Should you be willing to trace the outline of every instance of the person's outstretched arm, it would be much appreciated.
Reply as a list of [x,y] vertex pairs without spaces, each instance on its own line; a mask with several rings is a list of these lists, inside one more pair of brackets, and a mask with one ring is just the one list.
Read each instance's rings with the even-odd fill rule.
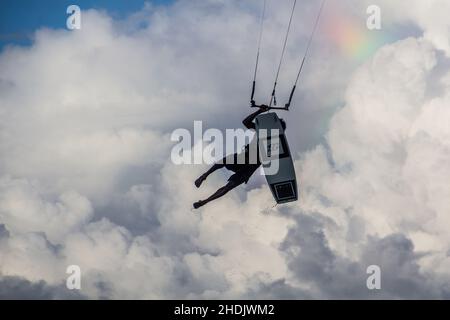
[[253,122],[256,116],[269,110],[269,107],[266,105],[262,105],[258,106],[259,109],[255,112],[251,114],[242,121],[244,122],[242,122],[245,127],[249,129],[255,129],[255,126]]

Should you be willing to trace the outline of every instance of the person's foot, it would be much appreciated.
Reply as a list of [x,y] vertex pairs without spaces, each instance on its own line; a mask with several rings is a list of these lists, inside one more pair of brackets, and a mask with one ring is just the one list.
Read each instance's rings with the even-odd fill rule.
[[194,209],[198,209],[199,208],[205,204],[204,201],[200,201],[202,200],[195,202],[193,205]]
[[195,182],[195,186],[198,188],[200,187],[203,182],[206,178],[204,175],[200,176]]

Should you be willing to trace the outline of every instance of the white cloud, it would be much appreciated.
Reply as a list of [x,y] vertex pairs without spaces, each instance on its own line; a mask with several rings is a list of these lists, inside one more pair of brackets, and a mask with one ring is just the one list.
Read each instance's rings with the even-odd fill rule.
[[[235,128],[246,112],[258,19],[256,2],[180,1],[169,7],[148,7],[124,21],[115,21],[105,13],[92,10],[84,12],[82,31],[38,30],[34,44],[28,48],[10,47],[0,55],[0,232],[0,287],[17,283],[37,296],[60,297],[67,265],[78,264],[82,270],[82,294],[91,298],[196,298],[279,297],[304,298],[374,297],[399,298],[448,296],[449,238],[447,234],[449,189],[446,184],[450,177],[449,130],[450,74],[443,69],[448,62],[437,49],[447,48],[441,34],[449,31],[437,20],[428,19],[436,11],[432,5],[405,16],[425,31],[424,38],[410,38],[386,46],[353,73],[356,64],[338,53],[319,32],[294,108],[286,117],[292,150],[299,150],[296,163],[300,183],[301,201],[267,210],[273,205],[269,189],[254,177],[255,187],[242,187],[198,212],[190,211],[191,203],[212,193],[226,181],[223,173],[216,172],[198,191],[192,183],[204,168],[197,166],[176,166],[169,162],[171,130],[178,127],[191,128],[193,120],[204,119],[206,127]],[[257,91],[259,101],[269,91],[289,8],[287,3],[269,11]],[[287,94],[308,35],[317,2],[309,1],[299,11],[280,81],[280,97]],[[382,294],[374,296],[364,288],[367,264],[380,263],[390,284]],[[318,143],[322,132],[309,130],[343,101],[343,106],[335,113],[327,129],[326,142],[305,153],[304,149]],[[389,6],[392,29],[406,20],[395,11],[402,6],[399,2]],[[415,289],[414,295],[404,289],[409,285]]]
[[[411,245],[428,254],[416,260],[423,268],[422,272],[432,278],[447,277],[442,283],[434,283],[438,287],[444,287],[449,279],[446,269],[450,261],[446,253],[450,247],[446,226],[450,220],[448,200],[450,190],[447,185],[450,174],[447,129],[440,125],[441,121],[448,122],[448,105],[442,105],[450,91],[448,86],[442,97],[427,97],[426,93],[433,70],[437,65],[435,50],[427,41],[409,38],[385,47],[355,73],[347,91],[347,104],[333,116],[327,138],[328,150],[321,146],[306,155],[299,164],[304,190],[302,209],[308,212],[320,212],[336,223],[339,232],[335,233],[332,227],[324,229],[329,246],[341,255],[354,259],[358,249],[345,236],[351,229],[351,218],[356,215],[363,225],[357,228],[364,234],[359,236],[359,245],[367,236],[374,235],[386,237],[393,233],[402,233],[413,240]],[[428,284],[423,283],[424,291]]]
[[0,180],[0,216],[11,232],[15,233],[44,232],[51,241],[58,242],[64,239],[67,234],[75,230],[84,224],[91,218],[93,211],[89,200],[75,192],[67,192],[60,195],[60,199],[54,201],[45,199],[38,186],[31,183],[25,180],[13,180],[9,178],[4,178]]

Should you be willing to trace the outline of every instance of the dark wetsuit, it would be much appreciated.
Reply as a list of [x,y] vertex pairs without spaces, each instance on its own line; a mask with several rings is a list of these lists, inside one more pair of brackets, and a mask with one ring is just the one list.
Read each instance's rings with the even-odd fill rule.
[[[251,142],[245,146],[244,150],[240,153],[236,153],[225,157],[223,159],[225,166],[228,170],[235,172],[232,176],[229,177],[228,181],[232,181],[238,184],[247,183],[249,179],[253,174],[261,165],[258,149],[258,140],[256,134]],[[256,156],[250,157],[250,148],[252,148],[252,151],[256,152]],[[256,129],[252,122],[248,129]]]
[[[215,163],[212,167],[195,181],[195,186],[198,188],[209,175],[219,169],[224,167],[233,172],[226,185],[218,189],[216,192],[206,199],[198,201],[193,204],[194,209],[197,209],[210,202],[223,196],[231,190],[243,183],[247,183],[250,178],[261,165],[260,158],[259,160],[258,139],[256,135],[249,144],[245,146],[244,150],[239,153],[232,154],[223,158],[220,162]],[[264,105],[256,106],[252,100],[252,106],[260,107],[259,110],[246,117],[242,122],[245,127],[249,129],[255,129],[255,125],[253,121],[256,117],[258,115],[269,110],[269,107]]]

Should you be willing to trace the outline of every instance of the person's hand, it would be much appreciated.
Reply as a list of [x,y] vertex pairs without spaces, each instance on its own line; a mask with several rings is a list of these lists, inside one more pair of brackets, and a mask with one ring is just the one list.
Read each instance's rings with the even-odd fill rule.
[[262,112],[266,112],[270,110],[269,106],[262,104],[264,105],[260,105],[259,107]]

